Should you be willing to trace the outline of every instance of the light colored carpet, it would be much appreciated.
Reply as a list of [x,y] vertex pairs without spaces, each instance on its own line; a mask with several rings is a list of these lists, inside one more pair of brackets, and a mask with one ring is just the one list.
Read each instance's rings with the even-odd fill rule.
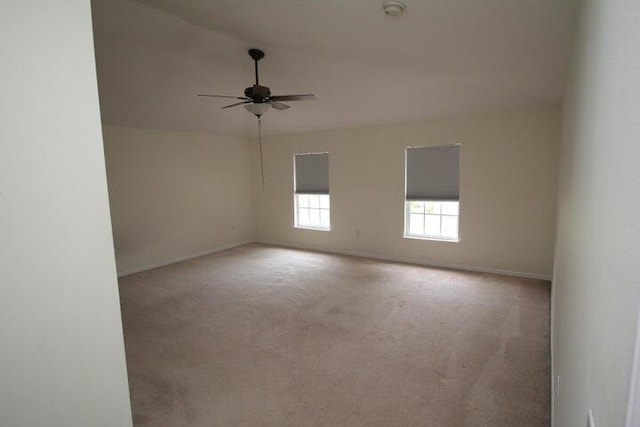
[[121,278],[121,295],[128,366],[135,425],[140,426],[464,426],[519,427],[548,425],[549,409],[549,282],[477,273],[470,273],[256,245],[252,245]]

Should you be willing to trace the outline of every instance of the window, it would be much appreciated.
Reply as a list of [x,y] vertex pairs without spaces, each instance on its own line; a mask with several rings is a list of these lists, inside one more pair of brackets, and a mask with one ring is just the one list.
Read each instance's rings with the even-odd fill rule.
[[330,203],[328,169],[328,153],[315,153],[313,154],[298,154],[294,156],[295,196],[294,222],[295,227],[324,230],[330,230]]
[[330,199],[328,194],[296,194],[296,227],[330,229]]
[[459,145],[408,148],[406,152],[406,187],[405,210],[405,237],[441,240],[458,241],[459,235]]
[[406,235],[410,237],[426,237],[456,240],[458,237],[458,213],[459,203],[450,201],[407,201],[406,216]]

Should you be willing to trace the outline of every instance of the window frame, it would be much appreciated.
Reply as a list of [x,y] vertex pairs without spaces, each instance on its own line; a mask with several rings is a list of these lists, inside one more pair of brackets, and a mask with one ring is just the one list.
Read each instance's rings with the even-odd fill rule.
[[423,217],[432,216],[437,216],[440,220],[440,231],[442,232],[442,217],[456,217],[457,219],[458,230],[456,238],[443,236],[441,235],[411,234],[409,232],[410,218],[411,212],[410,207],[410,203],[413,202],[427,203],[432,202],[440,203],[447,202],[452,202],[452,200],[407,200],[405,197],[404,206],[405,213],[404,220],[404,229],[403,238],[422,240],[430,240],[456,243],[460,241],[460,201],[455,201],[458,205],[458,215],[444,214],[442,212],[442,205],[439,214],[424,213],[420,213]]
[[[297,193],[296,171],[297,165],[296,160],[296,156],[301,155],[328,154],[327,173],[327,177],[330,181],[330,155],[329,151],[321,151],[319,152],[294,152],[292,157],[293,165],[292,171],[293,175],[293,228],[296,229],[318,231],[331,231],[331,226],[332,222],[331,217],[331,199],[330,190],[326,193]],[[324,195],[328,197],[329,205],[328,209],[318,207],[318,211],[327,210],[329,215],[329,227],[306,225],[300,225],[298,216],[299,216],[298,195],[305,195],[309,196],[316,195]]]
[[403,199],[404,219],[402,238],[407,239],[454,243],[458,243],[462,241],[462,228],[461,224],[462,202],[462,195],[460,193],[457,201],[458,205],[458,229],[457,238],[449,238],[440,236],[416,235],[408,233],[410,214],[409,204],[411,201],[426,202],[450,202],[455,200],[407,200],[407,169],[408,149],[413,148],[434,148],[452,146],[459,146],[459,178],[461,182],[462,171],[461,167],[462,163],[462,144],[458,143],[451,144],[428,145],[420,146],[406,146],[404,149],[404,195]]
[[[330,194],[297,193],[296,194],[294,190],[293,198],[294,208],[294,222],[293,227],[299,229],[321,231],[331,231],[331,207]],[[309,207],[306,209],[317,209],[321,215],[322,210],[328,211],[329,219],[329,225],[328,227],[309,225],[299,225],[299,213],[298,196],[326,196],[329,200],[329,208],[324,208],[320,207],[316,208]]]

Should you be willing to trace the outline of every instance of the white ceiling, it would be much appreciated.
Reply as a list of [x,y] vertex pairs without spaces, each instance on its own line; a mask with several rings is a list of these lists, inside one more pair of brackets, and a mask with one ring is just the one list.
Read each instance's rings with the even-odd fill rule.
[[291,102],[289,111],[268,111],[263,120],[267,133],[297,132],[389,122],[398,122],[561,101],[579,0],[406,0],[407,14],[396,18],[385,16],[378,0],[143,0],[93,0],[94,28],[102,115],[106,124],[181,130],[205,131],[219,134],[250,135],[255,132],[255,119],[241,107],[220,111],[226,100],[195,97],[202,92],[240,96],[253,81],[253,63],[245,51],[250,47],[262,48],[267,55],[260,63],[261,84],[270,86],[273,94],[316,93],[316,102]]

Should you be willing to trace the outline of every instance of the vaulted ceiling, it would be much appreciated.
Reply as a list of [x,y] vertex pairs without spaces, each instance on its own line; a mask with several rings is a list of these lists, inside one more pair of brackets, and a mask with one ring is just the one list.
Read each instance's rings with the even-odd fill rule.
[[271,87],[273,93],[316,93],[317,101],[290,103],[290,110],[266,112],[263,121],[267,133],[284,133],[407,121],[561,101],[564,87],[579,0],[404,0],[408,11],[401,17],[389,17],[384,14],[379,0],[93,0],[97,68],[103,121],[108,124],[166,129],[200,131],[232,135],[252,135],[255,131],[255,118],[242,108],[220,110],[227,100],[195,97],[200,92],[239,96],[253,81],[253,63],[245,51],[254,46],[267,52],[261,63],[261,83]]

